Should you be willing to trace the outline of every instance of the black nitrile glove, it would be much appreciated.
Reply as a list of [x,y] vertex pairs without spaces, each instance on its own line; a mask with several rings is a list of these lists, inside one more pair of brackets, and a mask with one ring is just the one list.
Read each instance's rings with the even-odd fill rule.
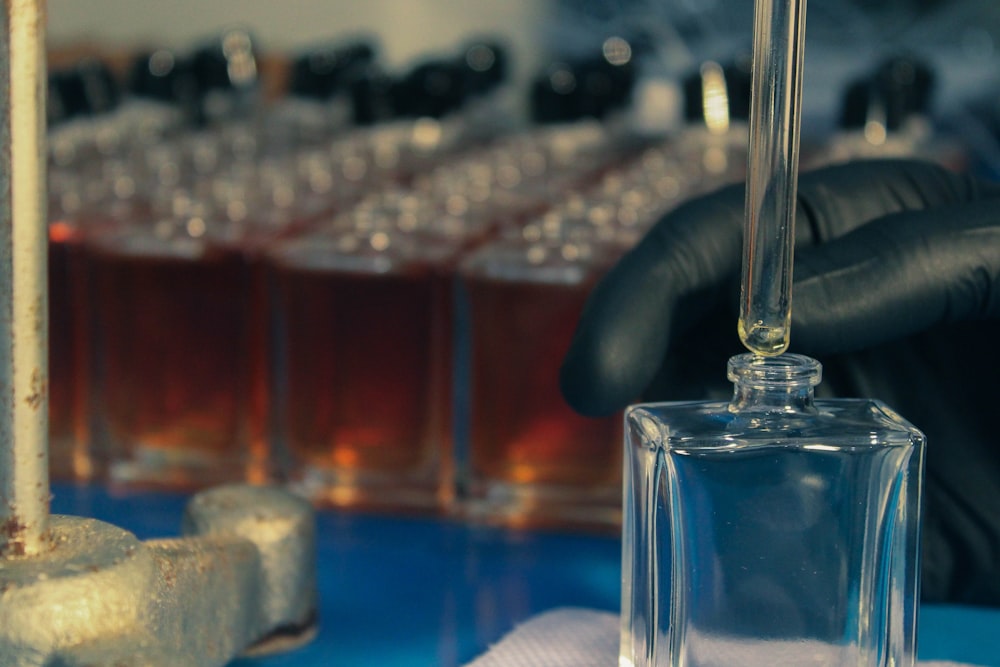
[[[799,181],[790,351],[812,355],[824,364],[824,378],[816,395],[882,399],[928,436],[923,566],[923,599],[1000,606],[1000,188],[915,160],[851,163],[802,175]],[[604,278],[591,295],[562,369],[561,384],[568,403],[586,415],[606,415],[638,400],[724,398],[732,394],[725,373],[727,357],[743,351],[736,331],[745,189],[739,185],[690,202],[670,213]]]

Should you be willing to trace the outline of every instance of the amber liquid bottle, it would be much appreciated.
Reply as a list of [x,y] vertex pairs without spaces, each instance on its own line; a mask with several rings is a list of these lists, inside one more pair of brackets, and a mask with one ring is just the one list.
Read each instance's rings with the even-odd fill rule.
[[94,346],[94,393],[95,435],[110,464],[110,474],[114,482],[145,485],[196,486],[237,479],[262,480],[266,453],[258,450],[263,441],[253,437],[262,414],[253,414],[254,360],[253,338],[267,323],[258,321],[263,310],[253,302],[262,295],[254,287],[253,267],[238,247],[219,245],[186,234],[183,227],[157,236],[153,226],[133,228],[97,238],[86,249],[92,284]]
[[461,278],[469,321],[469,370],[467,442],[463,451],[459,483],[464,489],[464,511],[473,519],[517,525],[575,524],[613,527],[619,518],[621,490],[620,416],[596,419],[579,416],[565,403],[558,386],[559,368],[600,264],[578,254],[580,246],[499,242],[483,247],[462,263]]
[[446,269],[451,248],[427,246],[400,234],[344,232],[327,236],[309,236],[279,245],[270,255],[277,326],[275,407],[281,469],[291,483],[315,501],[339,506],[427,510],[438,509],[450,499],[451,457],[451,329],[450,278]]
[[54,478],[65,480],[85,480],[102,476],[105,471],[99,456],[95,454],[91,428],[92,387],[89,380],[92,366],[91,330],[89,326],[91,311],[86,251],[87,239],[98,234],[107,234],[128,224],[136,218],[148,215],[148,203],[137,198],[104,197],[92,202],[81,202],[82,185],[65,191],[57,185],[49,203],[48,248],[49,318],[49,405],[50,471]]

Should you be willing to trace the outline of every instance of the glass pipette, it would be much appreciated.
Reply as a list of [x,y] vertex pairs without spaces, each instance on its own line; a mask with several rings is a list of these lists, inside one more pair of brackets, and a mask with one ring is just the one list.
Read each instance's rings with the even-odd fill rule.
[[738,326],[740,339],[751,352],[762,355],[776,355],[785,351],[789,345],[795,208],[797,179],[806,0],[756,0],[755,7],[751,110],[749,125],[749,145],[740,312]]

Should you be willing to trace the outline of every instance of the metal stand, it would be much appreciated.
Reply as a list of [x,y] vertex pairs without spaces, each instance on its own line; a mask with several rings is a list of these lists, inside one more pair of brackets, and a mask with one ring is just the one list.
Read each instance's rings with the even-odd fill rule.
[[213,489],[193,497],[183,518],[183,538],[141,542],[129,532],[93,519],[49,515],[47,324],[45,180],[45,16],[43,0],[5,0],[0,18],[0,161],[0,373],[0,664],[11,667],[187,666],[202,667],[222,665],[251,648],[266,650],[308,640],[316,619],[314,513],[307,502],[278,489],[240,485]]

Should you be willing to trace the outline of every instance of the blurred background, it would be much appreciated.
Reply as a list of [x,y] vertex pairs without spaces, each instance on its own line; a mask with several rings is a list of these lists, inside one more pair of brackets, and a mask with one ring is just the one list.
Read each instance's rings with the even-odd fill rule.
[[[587,420],[570,412],[556,386],[557,370],[590,287],[661,216],[686,198],[745,178],[753,3],[740,0],[342,0],[49,1],[49,185],[52,465],[56,478],[132,487],[190,488],[234,479],[286,482],[321,505],[443,513],[474,521],[615,527],[620,517],[620,415]],[[1000,170],[1000,5],[990,0],[831,0],[808,7],[801,163],[804,168],[865,157],[919,157],[995,179]]]
[[[524,77],[548,57],[581,51],[608,34],[644,35],[679,74],[703,57],[718,57],[750,44],[753,3],[724,0],[512,0],[505,2],[446,0],[341,0],[334,2],[291,0],[279,4],[265,0],[180,0],[169,3],[121,0],[96,0],[87,3],[53,0],[49,2],[49,40],[55,50],[89,44],[114,53],[149,47],[185,48],[222,28],[242,24],[258,37],[262,52],[269,57],[285,56],[317,42],[362,32],[378,36],[383,58],[394,66],[450,48],[471,34],[487,32],[502,35],[513,51],[516,71]],[[915,50],[949,71],[940,83],[946,91],[983,83],[981,77],[990,76],[1000,22],[1000,8],[988,0],[837,0],[808,6],[808,65],[831,75],[849,76],[880,56]],[[807,85],[820,86],[819,74],[807,78]],[[826,80],[822,88],[836,87],[837,80]]]

